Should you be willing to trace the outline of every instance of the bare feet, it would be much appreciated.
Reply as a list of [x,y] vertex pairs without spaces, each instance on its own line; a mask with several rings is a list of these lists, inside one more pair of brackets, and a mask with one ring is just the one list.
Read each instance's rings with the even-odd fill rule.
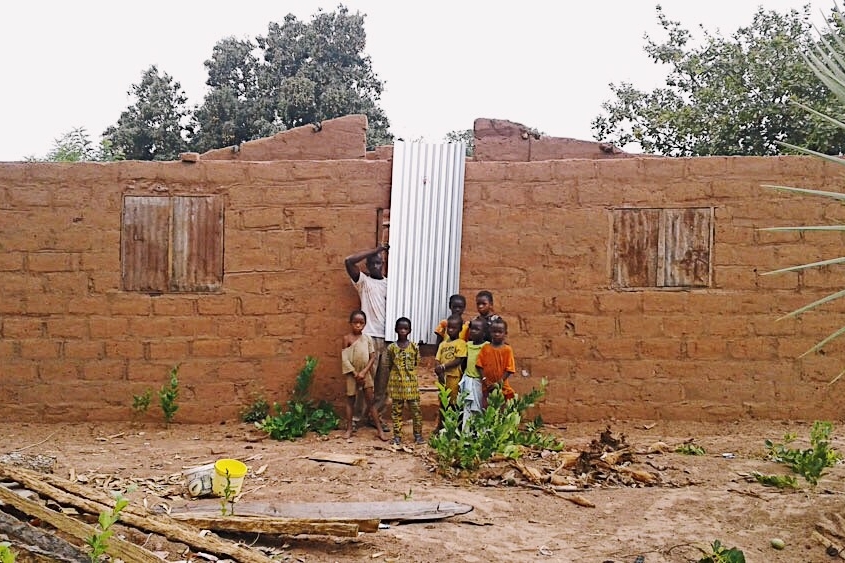
[[378,436],[381,441],[385,441],[385,442],[389,440],[389,438],[385,432],[380,428],[377,428]]
[[352,437],[353,431],[351,424],[350,426],[348,426],[344,436],[345,439],[349,439]]

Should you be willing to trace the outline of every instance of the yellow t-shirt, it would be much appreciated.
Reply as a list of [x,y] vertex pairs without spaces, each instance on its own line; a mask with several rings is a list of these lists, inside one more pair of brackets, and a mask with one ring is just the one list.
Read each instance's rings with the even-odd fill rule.
[[[439,346],[436,355],[436,360],[441,364],[446,364],[457,358],[465,358],[467,355],[467,342],[461,339],[454,340],[444,340]],[[462,367],[460,363],[459,365],[447,369],[445,373],[446,378],[456,378],[460,379],[462,372]]]

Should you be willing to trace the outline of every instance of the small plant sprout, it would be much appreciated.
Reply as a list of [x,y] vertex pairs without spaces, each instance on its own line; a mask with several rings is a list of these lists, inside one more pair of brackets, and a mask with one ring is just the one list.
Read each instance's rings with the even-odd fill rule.
[[86,542],[91,549],[89,556],[91,563],[96,563],[100,561],[101,556],[105,554],[108,549],[108,542],[113,534],[112,526],[120,519],[120,515],[122,511],[129,503],[128,499],[124,498],[122,493],[115,494],[115,503],[113,508],[105,510],[99,514],[98,521],[98,530],[93,535],[86,539]]
[[793,489],[798,489],[798,484],[797,480],[794,476],[788,475],[768,475],[757,472],[753,472],[752,475],[756,481],[765,486],[770,486],[782,489],[790,488]]
[[410,487],[407,493],[403,493],[403,499],[406,501],[408,501],[412,499],[413,492],[411,488]]
[[178,364],[170,370],[170,383],[163,386],[158,392],[160,405],[163,412],[166,424],[170,424],[174,417],[176,412],[179,408],[177,403],[178,395],[178,372],[179,366]]
[[221,512],[222,516],[227,516],[227,504],[228,506],[228,515],[231,516],[235,515],[234,506],[235,489],[232,487],[230,473],[227,468],[225,471],[225,477],[226,483],[223,492],[223,496],[221,500]]
[[720,540],[714,540],[708,549],[697,548],[704,556],[697,563],[746,563],[744,552],[735,547],[727,548],[721,544]]

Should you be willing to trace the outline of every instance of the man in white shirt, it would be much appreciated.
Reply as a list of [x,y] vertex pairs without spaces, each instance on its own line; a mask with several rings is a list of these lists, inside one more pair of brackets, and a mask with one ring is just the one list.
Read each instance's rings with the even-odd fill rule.
[[[375,408],[381,415],[387,403],[387,385],[389,377],[385,341],[385,326],[387,291],[387,280],[383,273],[384,260],[382,253],[388,250],[388,245],[384,244],[375,248],[358,252],[349,256],[345,260],[346,270],[360,297],[361,310],[366,314],[366,324],[362,333],[372,337],[376,354],[373,372]],[[353,419],[360,421],[363,413],[364,403],[360,394],[356,399],[355,411]],[[359,269],[358,263],[366,259],[366,274]],[[383,431],[389,431],[389,427],[384,424]]]

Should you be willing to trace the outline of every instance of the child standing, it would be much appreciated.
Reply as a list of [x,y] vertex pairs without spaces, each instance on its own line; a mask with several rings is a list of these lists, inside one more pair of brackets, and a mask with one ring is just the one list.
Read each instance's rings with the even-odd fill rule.
[[[455,294],[449,297],[448,305],[451,315],[455,315],[460,316],[463,320],[463,315],[466,309],[466,298],[460,294]],[[446,335],[447,319],[442,319],[435,330],[436,338],[436,344],[439,345],[445,339]],[[459,336],[460,339],[467,341],[468,337],[469,322],[465,322]]]
[[447,319],[446,339],[441,342],[436,353],[436,360],[439,364],[434,368],[439,382],[449,390],[451,407],[456,405],[459,392],[459,386],[467,355],[467,346],[465,340],[458,338],[463,327],[463,318],[459,315],[454,314]]
[[507,334],[507,324],[503,319],[499,318],[492,321],[490,326],[491,334],[491,340],[489,345],[482,347],[476,360],[476,368],[482,377],[483,399],[483,407],[486,408],[489,394],[496,384],[501,383],[501,388],[506,400],[514,399],[515,394],[508,381],[515,372],[515,363],[513,349],[504,341]]
[[374,403],[374,384],[371,372],[376,358],[374,345],[370,336],[363,334],[363,330],[366,324],[366,314],[359,309],[351,313],[349,318],[350,332],[343,337],[343,345],[341,355],[342,372],[346,377],[346,420],[347,424],[345,438],[351,438],[353,431],[353,410],[357,392],[363,390],[366,403],[366,410],[374,420],[378,422],[376,426],[379,438],[385,442],[388,438],[382,429]]
[[422,416],[420,406],[420,396],[417,375],[417,368],[419,364],[419,350],[417,345],[408,339],[411,329],[411,321],[405,317],[400,317],[395,324],[397,340],[388,346],[387,351],[389,371],[388,390],[389,396],[392,401],[393,444],[401,444],[404,405],[407,403],[412,415],[412,421],[415,443],[420,444],[424,443],[422,435]]
[[480,319],[473,319],[469,325],[469,340],[467,344],[467,354],[466,367],[461,381],[459,390],[461,394],[465,394],[465,401],[463,405],[463,431],[467,430],[469,422],[471,416],[482,411],[483,395],[481,375],[477,369],[477,359],[481,349],[488,344],[483,338],[484,326],[484,321]]
[[496,320],[501,318],[499,315],[495,314],[493,307],[494,302],[492,293],[486,290],[478,291],[476,298],[476,304],[479,315],[475,318],[482,319],[485,323],[484,336],[484,340],[491,342],[491,324]]

